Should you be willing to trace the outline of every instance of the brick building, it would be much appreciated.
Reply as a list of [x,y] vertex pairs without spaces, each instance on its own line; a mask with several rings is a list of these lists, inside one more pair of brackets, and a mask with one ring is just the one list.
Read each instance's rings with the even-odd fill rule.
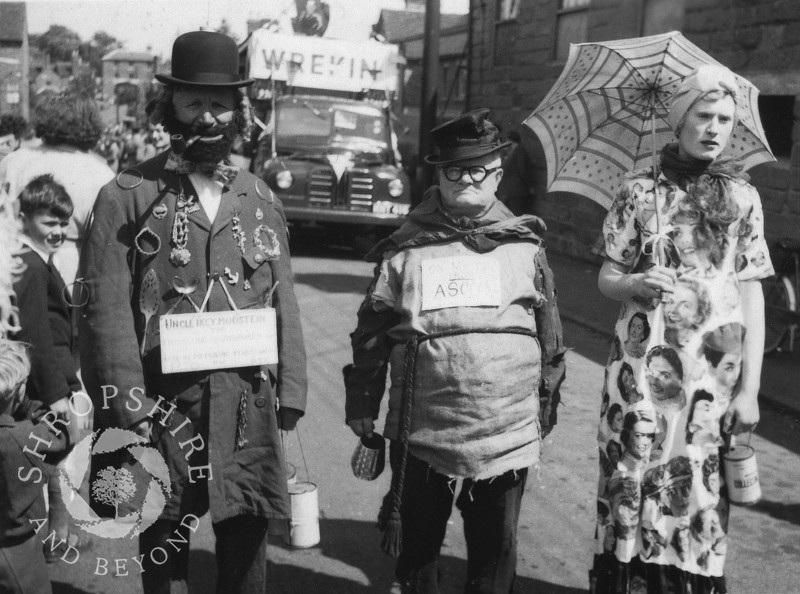
[[27,15],[25,2],[5,2],[0,4],[0,113],[14,113],[29,119],[29,83]]
[[491,106],[494,118],[506,130],[519,129],[530,166],[536,173],[531,187],[537,198],[529,210],[543,217],[549,226],[549,244],[558,251],[593,260],[590,249],[598,237],[605,210],[585,197],[562,193],[545,194],[545,163],[537,137],[520,126],[555,82],[564,66],[570,43],[642,36],[678,30],[709,54],[755,84],[760,89],[759,108],[767,136],[778,161],[749,171],[761,195],[765,211],[768,240],[786,236],[800,239],[800,61],[800,2],[791,0],[524,0],[470,0],[469,34],[471,41],[468,106]]
[[114,97],[116,87],[122,83],[135,85],[139,90],[139,99],[146,97],[152,86],[157,65],[157,59],[150,53],[129,51],[121,49],[117,49],[110,52],[103,57],[103,71],[102,75],[103,85],[103,96],[107,98]]

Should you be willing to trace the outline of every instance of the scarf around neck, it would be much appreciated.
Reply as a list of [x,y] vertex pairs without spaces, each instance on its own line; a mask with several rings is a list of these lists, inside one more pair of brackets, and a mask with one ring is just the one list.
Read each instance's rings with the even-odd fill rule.
[[733,181],[749,181],[749,176],[743,171],[744,167],[742,162],[732,157],[724,157],[709,161],[680,157],[677,144],[668,144],[661,151],[661,169],[665,176],[688,194],[690,203],[694,204],[701,213],[705,221],[713,227],[724,229],[738,217],[739,210],[731,191]]
[[532,215],[515,216],[502,202],[496,199],[485,213],[476,218],[462,217],[454,219],[447,213],[442,204],[439,186],[432,186],[426,192],[421,203],[408,215],[406,223],[389,237],[379,242],[364,258],[368,261],[380,262],[386,250],[399,250],[458,239],[478,253],[485,253],[493,250],[502,243],[515,240],[528,240],[541,244],[546,227],[542,220]]
[[692,183],[698,181],[701,176],[708,176],[709,180],[736,180],[749,181],[749,176],[743,171],[744,167],[742,162],[732,157],[721,157],[710,161],[680,156],[677,143],[671,143],[664,146],[661,152],[661,169],[665,176],[684,190]]
[[230,188],[238,175],[240,168],[221,161],[214,167],[213,171],[207,172],[202,168],[192,161],[184,158],[171,150],[164,168],[168,171],[172,171],[180,175],[184,175],[196,172],[204,174],[212,180],[220,182],[226,188]]

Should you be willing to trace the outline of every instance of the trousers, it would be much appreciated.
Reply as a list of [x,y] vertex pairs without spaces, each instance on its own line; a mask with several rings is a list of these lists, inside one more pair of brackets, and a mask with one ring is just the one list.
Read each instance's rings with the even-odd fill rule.
[[[519,469],[485,480],[464,479],[455,505],[461,512],[467,548],[467,576],[464,594],[508,594],[512,592],[516,573],[517,543],[517,526],[527,475],[527,469]],[[396,567],[396,575],[405,592],[417,594],[439,594],[438,560],[455,496],[455,480],[437,472],[427,464],[408,453],[400,511],[403,537],[402,549]],[[393,441],[390,456],[393,472],[397,472],[399,463],[398,446]]]
[[42,540],[31,534],[31,537],[15,545],[0,548],[0,592],[7,594],[50,594],[52,591],[44,556],[42,550]]
[[[266,592],[267,562],[267,519],[248,516],[237,516],[213,525],[216,538],[217,583],[216,590],[217,594],[262,594]],[[167,542],[169,538],[180,541],[184,539],[188,542],[191,532],[177,521],[158,520],[139,537],[139,553],[144,555],[142,579],[144,594],[179,594],[188,593],[189,546],[187,542],[178,552]],[[158,546],[167,551],[167,555],[150,555]],[[181,538],[176,538],[176,531],[180,531]],[[160,563],[165,557],[167,562]]]

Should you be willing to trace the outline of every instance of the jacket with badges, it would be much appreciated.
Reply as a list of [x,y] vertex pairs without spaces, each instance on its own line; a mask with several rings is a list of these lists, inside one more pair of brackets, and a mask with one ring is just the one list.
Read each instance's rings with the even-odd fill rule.
[[[534,217],[515,217],[498,201],[478,223],[447,221],[434,193],[409,216],[409,222],[371,255],[382,259],[359,315],[359,324],[353,335],[354,364],[346,368],[347,420],[377,416],[387,372],[391,366],[391,386],[385,434],[398,440],[402,424],[403,399],[413,401],[408,440],[410,452],[446,475],[482,479],[536,463],[540,436],[539,397],[543,397],[544,425],[552,425],[563,373],[563,349],[555,295],[541,244],[542,222]],[[538,335],[547,341],[540,349]]]
[[[86,386],[95,403],[95,420],[99,427],[131,427],[143,420],[157,403],[167,410],[173,402],[184,406],[207,400],[205,426],[208,460],[214,477],[209,483],[210,508],[215,522],[240,514],[287,518],[290,512],[275,409],[277,404],[304,411],[306,400],[306,361],[298,307],[294,293],[285,220],[280,203],[263,182],[244,170],[224,192],[214,223],[209,223],[188,177],[164,170],[168,151],[125,172],[102,188],[95,205],[81,260],[81,273],[89,296],[81,315],[81,363]],[[277,315],[279,363],[275,366],[164,374],[161,370],[159,317],[166,313],[194,313],[194,306],[177,291],[195,287],[189,297],[200,307],[213,279],[205,311],[230,311],[229,297],[239,309],[263,308],[271,291]],[[161,452],[174,459],[167,464],[184,464],[181,450],[164,446]]]

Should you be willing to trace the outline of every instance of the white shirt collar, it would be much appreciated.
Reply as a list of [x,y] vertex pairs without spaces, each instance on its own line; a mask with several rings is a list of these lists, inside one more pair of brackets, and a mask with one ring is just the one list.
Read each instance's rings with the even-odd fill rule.
[[50,255],[44,252],[34,245],[30,238],[23,234],[20,235],[22,244],[29,248],[33,252],[40,256],[45,263],[49,263]]

